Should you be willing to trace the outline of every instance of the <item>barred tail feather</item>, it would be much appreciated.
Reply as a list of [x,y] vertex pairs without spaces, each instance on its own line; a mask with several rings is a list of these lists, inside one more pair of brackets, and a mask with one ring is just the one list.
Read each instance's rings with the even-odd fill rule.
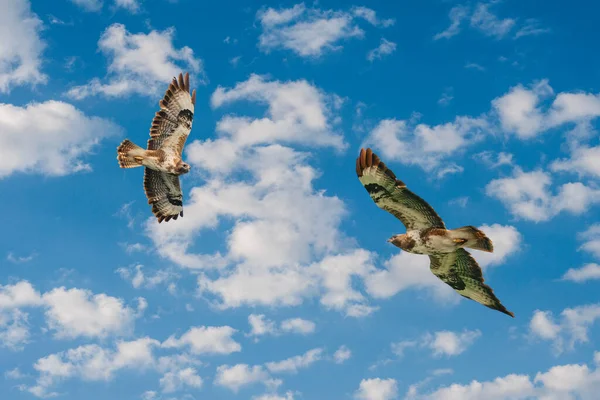
[[463,238],[467,240],[462,247],[464,247],[487,252],[493,252],[493,245],[492,241],[488,238],[484,232],[473,226],[467,226],[459,228],[452,230],[456,233],[455,236]]
[[132,168],[142,166],[142,164],[144,149],[130,141],[131,140],[126,139],[118,146],[117,151],[117,159],[121,168]]

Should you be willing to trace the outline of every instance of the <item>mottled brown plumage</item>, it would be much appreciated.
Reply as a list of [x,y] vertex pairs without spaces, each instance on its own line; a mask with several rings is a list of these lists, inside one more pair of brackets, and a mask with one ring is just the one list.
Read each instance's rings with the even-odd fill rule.
[[121,168],[130,168],[144,165],[144,189],[153,212],[159,223],[183,216],[182,193],[180,185],[179,176],[189,172],[190,166],[182,160],[183,149],[192,127],[196,95],[195,88],[190,95],[189,72],[184,75],[180,73],[178,77],[173,79],[163,97],[159,102],[160,110],[155,113],[150,129],[150,137],[145,150],[128,140],[123,141],[117,150],[117,157]]
[[407,188],[370,148],[361,150],[356,162],[356,172],[359,179],[377,206],[398,218],[406,227],[407,233],[393,236],[387,241],[409,253],[430,255],[430,270],[439,278],[463,296],[478,302],[488,307],[514,317],[514,314],[504,307],[488,285],[484,284],[482,272],[477,262],[464,248],[469,248],[493,253],[493,243],[481,230],[473,226],[469,226],[448,230],[440,217],[428,203]]

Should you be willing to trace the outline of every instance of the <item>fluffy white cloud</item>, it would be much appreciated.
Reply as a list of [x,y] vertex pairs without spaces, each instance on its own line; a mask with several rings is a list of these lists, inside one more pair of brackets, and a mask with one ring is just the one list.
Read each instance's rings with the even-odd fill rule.
[[529,325],[530,333],[532,337],[552,342],[555,353],[559,354],[566,350],[573,350],[577,343],[586,343],[589,341],[588,332],[590,328],[600,317],[600,304],[590,304],[564,309],[560,315],[560,321],[557,322],[550,311],[544,311],[536,310],[533,315]]
[[542,101],[550,98],[555,93],[546,78],[533,83],[529,88],[519,85],[511,88],[508,93],[493,100],[492,105],[493,109],[497,114],[502,127],[506,132],[514,132],[520,139],[528,139],[533,138],[547,130],[568,123],[584,123],[600,116],[600,96],[588,93],[579,93],[561,92],[556,95],[548,108],[544,110],[540,105]]
[[197,370],[192,367],[167,372],[160,380],[160,384],[164,393],[171,393],[182,389],[183,388],[188,387],[197,389],[201,388],[203,381],[201,377],[197,374]]
[[503,377],[499,377],[491,381],[482,382],[474,380],[469,384],[464,385],[456,383],[436,390],[427,394],[412,393],[411,399],[420,400],[449,400],[453,399],[470,400],[480,399],[501,400],[507,399],[516,400],[526,400],[531,398],[552,400],[557,399],[574,399],[591,400],[597,397],[597,392],[600,388],[600,370],[597,365],[592,369],[584,364],[557,365],[544,372],[538,372],[533,378],[527,375],[510,374]]
[[5,347],[14,350],[22,350],[25,344],[29,342],[30,333],[28,319],[28,314],[17,309],[14,309],[8,312],[2,312],[0,308],[0,348]]
[[[275,82],[254,75],[230,89],[219,87],[214,93],[211,100],[213,107],[224,107],[246,99],[268,106],[267,116],[260,118],[239,117],[229,114],[217,122],[218,139],[192,142],[188,147],[187,159],[207,173],[206,184],[190,189],[190,200],[185,205],[187,217],[178,224],[158,224],[148,220],[147,232],[161,255],[182,266],[202,270],[198,279],[200,293],[216,298],[215,305],[222,308],[238,307],[242,305],[299,305],[306,298],[320,296],[323,306],[343,311],[352,316],[363,316],[372,311],[363,295],[353,287],[352,276],[364,277],[371,268],[369,252],[354,248],[352,240],[348,240],[338,228],[347,211],[341,199],[314,188],[313,183],[320,173],[308,164],[309,153],[301,153],[287,146],[295,144],[316,147],[331,147],[340,151],[346,147],[342,135],[335,130],[337,119],[334,114],[342,102],[338,96],[326,94],[306,81]],[[192,254],[188,249],[212,229],[230,220],[234,222],[225,239],[227,252]]]
[[578,234],[578,238],[584,242],[579,249],[591,253],[595,257],[600,259],[600,224],[593,224],[585,231]]
[[231,337],[238,331],[228,326],[221,326],[217,327],[211,326],[200,326],[191,328],[178,339],[174,336],[170,337],[161,345],[166,348],[175,348],[188,347],[191,352],[195,354],[229,354],[241,351],[241,345]]
[[252,314],[248,316],[248,323],[250,324],[251,330],[248,335],[257,337],[267,335],[278,335],[282,333],[294,333],[306,335],[314,332],[316,328],[316,324],[314,322],[300,318],[292,318],[281,321],[279,328],[274,321],[267,319],[264,314]]
[[102,8],[103,4],[103,0],[71,0],[71,2],[80,7],[85,11],[92,12],[100,11]]
[[158,341],[146,337],[132,341],[118,341],[114,350],[103,348],[95,344],[81,346],[64,352],[56,353],[40,359],[34,364],[34,368],[39,374],[36,384],[30,387],[25,387],[28,391],[38,397],[55,397],[57,393],[51,391],[53,386],[59,382],[68,379],[77,378],[87,381],[108,381],[114,378],[116,373],[125,369],[145,369],[154,367],[154,361],[153,348],[159,345]]
[[514,171],[512,177],[494,179],[488,183],[485,189],[488,196],[495,197],[505,205],[514,216],[524,219],[539,222],[548,220],[561,212],[566,211],[576,215],[584,213],[592,205],[600,202],[600,190],[591,188],[579,182],[571,182],[560,185],[556,194],[551,193],[552,177],[547,173],[540,170],[523,172],[518,166]]
[[202,84],[204,76],[203,65],[201,59],[195,57],[192,49],[186,46],[178,49],[173,44],[175,32],[175,28],[169,28],[161,32],[153,30],[147,34],[141,33],[131,33],[121,24],[116,23],[109,26],[100,37],[98,44],[100,51],[109,59],[108,74],[104,83],[98,78],[93,79],[85,85],[73,87],[67,92],[67,96],[77,99],[99,94],[109,97],[122,97],[134,93],[154,97],[163,93],[169,82],[182,71],[190,71],[191,79],[197,84]]
[[477,330],[472,331],[466,330],[464,332],[458,333],[450,331],[441,331],[435,332],[433,335],[427,334],[423,340],[427,347],[431,349],[434,356],[455,356],[464,352],[467,348],[473,344],[475,340],[481,336],[481,332]]
[[489,10],[490,3],[487,4],[479,3],[476,7],[470,19],[471,26],[479,30],[487,36],[493,36],[499,39],[505,36],[515,25],[515,20],[511,18],[500,19]]
[[52,176],[59,176],[81,171],[91,170],[91,166],[84,162],[84,157],[90,153],[102,139],[112,135],[120,135],[123,129],[108,120],[97,117],[89,117],[72,105],[59,101],[47,101],[42,103],[31,103],[23,107],[6,104],[0,104],[0,161],[0,178],[5,177],[17,172],[34,173]]
[[417,165],[427,171],[437,172],[438,176],[442,176],[449,172],[448,167],[452,167],[452,172],[460,172],[462,169],[447,159],[481,139],[484,131],[489,128],[489,123],[485,117],[474,118],[459,116],[453,122],[432,126],[421,123],[416,125],[411,121],[391,119],[384,119],[372,130],[364,141],[363,146],[372,146],[386,163],[395,161],[408,165]]
[[445,30],[434,35],[434,40],[438,40],[444,38],[450,38],[456,35],[460,32],[460,26],[463,20],[464,20],[468,17],[469,9],[468,7],[460,5],[455,6],[450,10],[449,15],[451,22],[450,26]]
[[256,396],[252,397],[252,400],[294,400],[294,393],[290,391],[288,391],[282,396],[281,396],[277,394],[269,394],[269,393],[258,396]]
[[116,7],[122,8],[127,10],[131,12],[132,13],[137,13],[140,9],[141,6],[140,1],[142,0],[115,0],[114,3]]
[[372,379],[365,379],[361,380],[358,390],[355,392],[354,397],[359,400],[392,400],[398,398],[398,388],[396,380],[391,378],[388,379],[374,378]]
[[308,351],[302,355],[294,356],[284,360],[276,362],[268,362],[265,364],[268,370],[272,373],[297,373],[300,368],[307,368],[315,362],[321,360],[323,357],[323,348],[316,348]]
[[27,281],[21,281],[11,285],[0,285],[0,310],[36,306],[42,304],[42,300],[39,292]]
[[[362,38],[365,32],[355,24],[355,19],[363,19],[375,26],[382,27],[394,25],[395,19],[379,19],[375,11],[366,7],[354,7],[349,11],[321,10],[317,8],[306,8],[303,2],[290,8],[284,8],[277,10],[273,8],[263,9],[257,12],[257,19],[261,22],[262,32],[259,38],[259,48],[266,52],[276,49],[285,49],[290,50],[302,57],[319,57],[326,52],[342,49],[341,41],[353,38]],[[385,51],[391,52],[388,47],[393,43],[389,42],[387,48],[380,51],[381,55]]]
[[324,11],[317,9],[306,9],[302,2],[289,9],[276,10],[271,8],[257,12],[257,17],[261,23],[263,31],[259,37],[259,48],[266,52],[281,48],[290,50],[303,57],[319,57],[326,51],[338,50],[342,47],[336,44],[345,39],[364,36],[364,31],[353,22],[353,14],[337,11]]
[[46,314],[48,327],[56,332],[57,338],[96,337],[104,337],[115,334],[120,335],[126,335],[132,332],[134,322],[137,316],[137,311],[142,311],[146,306],[146,301],[141,298],[137,310],[125,306],[122,300],[105,294],[94,294],[90,291],[76,288],[68,289],[61,287],[45,293],[42,298],[47,307]]
[[[366,288],[369,294],[377,298],[387,298],[409,288],[420,288],[427,289],[437,300],[446,303],[453,301],[457,303],[460,299],[452,288],[431,273],[429,266],[430,262],[428,257],[415,255],[405,252],[400,252],[384,262],[384,268],[374,271],[365,278]],[[522,236],[514,226],[496,224],[479,226],[479,229],[483,230],[492,241],[494,245],[494,253],[479,252],[474,256],[484,271],[490,266],[499,265],[505,262],[508,257],[519,250],[522,240]]]
[[352,354],[351,350],[346,346],[342,345],[336,351],[333,355],[334,362],[338,364],[341,364],[351,358]]
[[[153,275],[148,275],[144,273],[142,265],[138,264],[131,268],[119,268],[115,271],[124,279],[131,282],[132,286],[137,289],[142,287],[149,289],[153,288],[161,284],[165,284],[177,277],[176,273],[166,270],[157,270]],[[136,251],[135,249],[130,251]]]
[[396,51],[397,44],[382,37],[379,46],[371,50],[367,54],[367,59],[372,62],[376,59],[380,59],[387,55],[389,55]]
[[415,348],[424,348],[430,350],[433,357],[438,357],[445,356],[450,357],[459,355],[466,351],[481,335],[480,330],[465,330],[461,332],[456,332],[444,330],[432,333],[426,332],[419,340],[408,340],[392,343],[390,347],[393,353],[400,358],[404,357],[406,349]]
[[9,93],[12,87],[27,84],[33,85],[46,83],[48,77],[41,72],[42,54],[46,46],[45,42],[40,37],[40,33],[43,27],[43,23],[36,14],[31,11],[31,5],[29,0],[4,0],[2,6],[2,13],[0,13],[0,93]]
[[316,324],[314,322],[300,318],[290,318],[292,319],[287,319],[281,322],[281,330],[284,332],[296,333],[306,335],[314,332],[316,328]]
[[579,268],[570,268],[562,277],[563,281],[564,280],[580,283],[585,282],[591,280],[600,280],[600,265],[595,263],[591,263],[583,266]]
[[221,386],[226,387],[236,392],[242,387],[255,383],[261,382],[268,386],[273,386],[274,382],[270,377],[269,373],[261,366],[250,366],[246,364],[239,364],[232,366],[226,365],[222,365],[217,368],[214,384]]

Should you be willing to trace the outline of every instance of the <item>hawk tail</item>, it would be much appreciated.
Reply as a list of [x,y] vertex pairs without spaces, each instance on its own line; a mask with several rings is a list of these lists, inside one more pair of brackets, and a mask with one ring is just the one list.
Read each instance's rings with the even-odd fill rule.
[[132,168],[142,166],[142,163],[145,151],[144,149],[130,141],[131,140],[126,139],[118,146],[117,151],[117,159],[121,168]]
[[493,252],[493,245],[492,241],[488,238],[484,232],[473,226],[467,226],[451,230],[451,235],[456,239],[465,240],[461,247],[464,247],[487,252]]

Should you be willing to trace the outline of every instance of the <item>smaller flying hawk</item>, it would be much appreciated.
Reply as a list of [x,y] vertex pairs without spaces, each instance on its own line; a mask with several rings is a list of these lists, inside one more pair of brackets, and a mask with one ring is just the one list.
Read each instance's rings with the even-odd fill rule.
[[370,148],[361,150],[356,162],[356,172],[359,179],[377,206],[397,217],[406,227],[406,233],[392,236],[388,241],[403,250],[411,253],[428,255],[430,259],[430,271],[461,295],[490,308],[514,317],[514,314],[505,308],[489,286],[485,284],[481,269],[477,262],[464,247],[493,253],[493,245],[490,239],[480,230],[472,225],[450,230],[446,229],[444,222],[427,202],[409,190],[403,182],[397,179],[394,173],[393,173]]
[[144,188],[148,203],[152,205],[152,211],[160,223],[183,216],[182,197],[179,176],[190,172],[190,165],[181,160],[183,149],[192,127],[196,94],[195,90],[190,94],[189,72],[184,76],[180,73],[178,79],[174,78],[163,98],[159,103],[160,111],[156,112],[150,130],[150,138],[147,143],[147,150],[126,139],[117,147],[117,158],[121,168],[131,168],[144,166]]

